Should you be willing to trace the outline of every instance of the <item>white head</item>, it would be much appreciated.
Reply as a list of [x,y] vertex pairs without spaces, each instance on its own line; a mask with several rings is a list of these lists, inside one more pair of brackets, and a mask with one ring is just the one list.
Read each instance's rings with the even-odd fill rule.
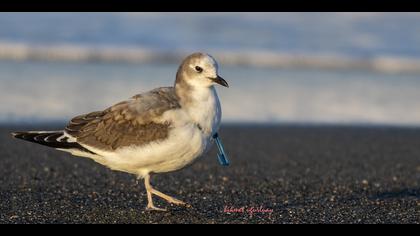
[[218,67],[217,63],[213,57],[205,53],[194,53],[185,58],[180,66],[177,73],[176,83],[175,86],[181,85],[185,86],[198,87],[209,87],[215,84],[219,84],[223,86],[228,87],[228,85],[226,81],[218,75]]

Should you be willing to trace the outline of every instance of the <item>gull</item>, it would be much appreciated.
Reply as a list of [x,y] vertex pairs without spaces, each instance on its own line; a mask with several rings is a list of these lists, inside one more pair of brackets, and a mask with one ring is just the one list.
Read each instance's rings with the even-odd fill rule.
[[97,111],[72,118],[63,130],[55,131],[28,131],[11,133],[14,137],[54,148],[58,150],[68,152],[75,156],[86,157],[113,170],[125,172],[136,175],[138,179],[144,179],[148,202],[146,209],[151,210],[165,211],[166,209],[156,207],[151,196],[155,195],[164,199],[170,203],[189,207],[189,205],[173,197],[167,195],[153,188],[150,183],[150,174],[164,173],[178,170],[187,166],[208,151],[213,143],[213,136],[217,134],[221,121],[221,105],[214,85],[218,84],[228,88],[228,83],[218,75],[218,65],[214,58],[209,54],[197,52],[190,55],[183,60],[176,73],[176,79],[173,87],[160,87],[147,92],[136,95],[127,100],[116,104],[102,111]]

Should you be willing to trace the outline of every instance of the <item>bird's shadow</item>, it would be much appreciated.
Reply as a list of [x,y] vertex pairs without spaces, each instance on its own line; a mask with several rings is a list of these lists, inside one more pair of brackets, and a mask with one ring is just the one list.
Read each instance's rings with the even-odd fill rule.
[[420,200],[420,189],[409,188],[405,188],[403,189],[398,190],[394,191],[391,191],[381,192],[374,195],[370,196],[370,199],[386,200],[391,199],[395,199],[410,198],[414,198],[418,200]]

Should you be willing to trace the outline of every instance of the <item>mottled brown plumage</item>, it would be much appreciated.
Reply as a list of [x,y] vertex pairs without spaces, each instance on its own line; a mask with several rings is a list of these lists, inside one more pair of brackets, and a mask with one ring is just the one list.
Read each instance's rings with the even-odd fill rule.
[[174,89],[170,87],[165,87],[152,90],[147,93],[137,95],[126,101],[117,104],[103,111],[99,111],[75,117],[69,123],[65,129],[67,133],[77,139],[78,143],[108,151],[132,145],[143,145],[148,143],[165,139],[168,135],[171,123],[155,119],[166,111],[171,109],[175,109],[180,107],[175,95]]

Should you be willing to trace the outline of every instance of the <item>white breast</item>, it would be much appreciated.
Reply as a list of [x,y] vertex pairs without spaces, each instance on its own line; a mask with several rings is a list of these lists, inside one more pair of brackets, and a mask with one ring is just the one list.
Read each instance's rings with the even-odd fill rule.
[[191,94],[194,98],[195,102],[186,108],[192,120],[200,126],[205,134],[210,136],[215,133],[219,129],[221,118],[221,107],[219,99],[216,91],[213,86],[209,88],[197,89]]

